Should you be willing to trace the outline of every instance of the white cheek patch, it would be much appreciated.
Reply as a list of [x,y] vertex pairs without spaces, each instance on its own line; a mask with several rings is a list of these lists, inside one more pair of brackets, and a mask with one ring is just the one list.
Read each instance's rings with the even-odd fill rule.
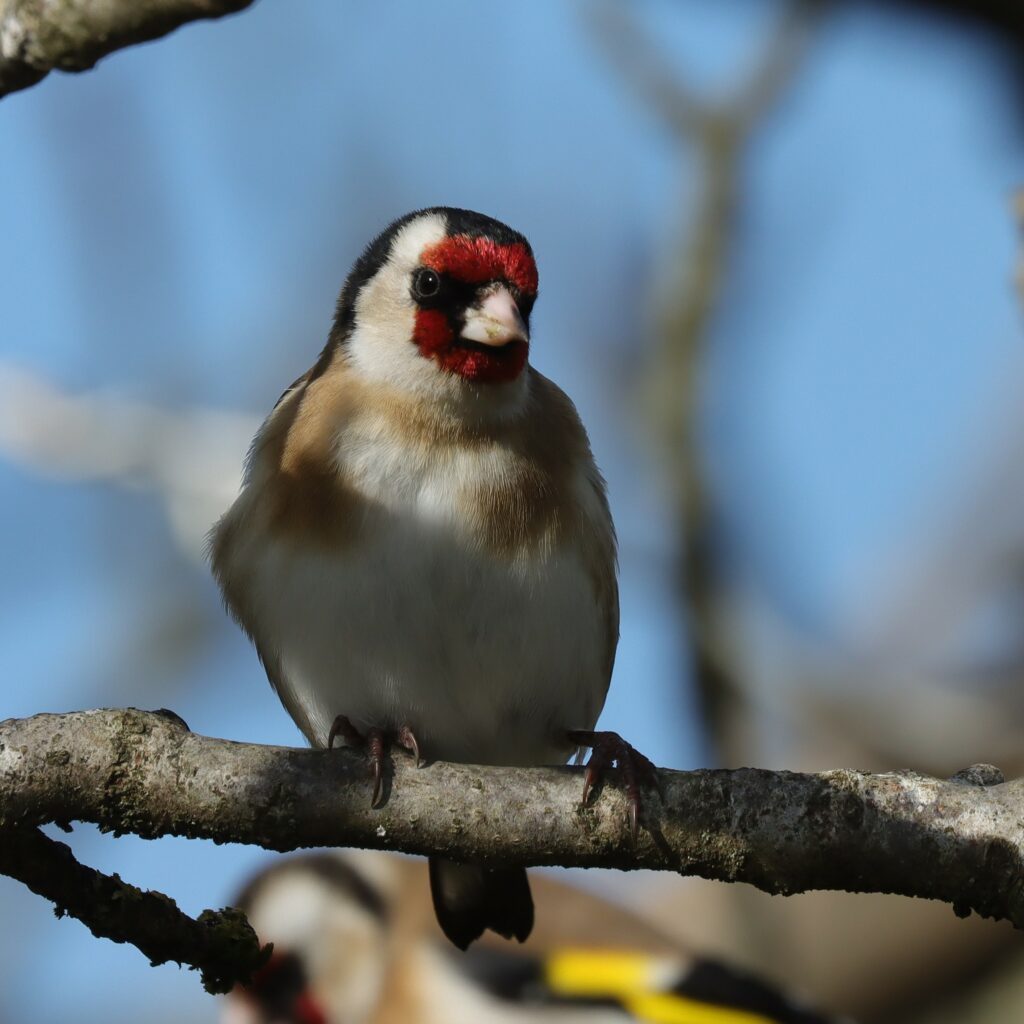
[[316,877],[294,871],[267,882],[256,906],[249,913],[250,924],[265,941],[273,941],[282,948],[297,950],[307,947],[322,924],[329,902],[329,894],[323,884]]
[[414,220],[401,229],[394,239],[387,262],[363,288],[356,302],[356,327],[349,341],[349,350],[355,366],[369,379],[386,382],[405,390],[419,390],[444,374],[439,367],[422,357],[411,341],[415,325],[416,306],[409,292],[410,275],[419,264],[420,256],[424,249],[443,240],[447,233],[445,218],[439,214],[430,214]]

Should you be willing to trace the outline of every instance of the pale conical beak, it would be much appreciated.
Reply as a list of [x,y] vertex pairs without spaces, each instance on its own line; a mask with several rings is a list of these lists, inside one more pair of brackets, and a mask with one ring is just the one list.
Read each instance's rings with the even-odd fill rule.
[[460,336],[463,339],[499,348],[514,341],[528,342],[528,331],[514,299],[507,288],[501,287],[486,296],[478,306],[470,309],[466,313],[465,324]]

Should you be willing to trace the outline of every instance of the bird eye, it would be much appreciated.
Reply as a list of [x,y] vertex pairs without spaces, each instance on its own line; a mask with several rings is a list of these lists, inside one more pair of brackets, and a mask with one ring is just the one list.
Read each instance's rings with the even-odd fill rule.
[[420,268],[415,273],[413,279],[413,290],[416,297],[421,298],[429,298],[437,295],[441,286],[441,280],[438,273],[428,268]]

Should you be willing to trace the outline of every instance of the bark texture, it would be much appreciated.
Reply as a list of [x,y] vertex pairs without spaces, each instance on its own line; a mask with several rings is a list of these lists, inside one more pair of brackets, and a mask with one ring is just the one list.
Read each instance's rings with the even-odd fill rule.
[[645,795],[640,840],[631,844],[626,803],[612,778],[585,809],[579,806],[582,778],[579,767],[520,769],[433,763],[420,770],[399,750],[382,808],[370,809],[370,783],[363,755],[349,750],[319,751],[243,744],[196,735],[173,713],[125,709],[42,715],[0,723],[0,829],[26,830],[47,823],[91,822],[116,833],[130,832],[149,838],[168,834],[250,844],[282,851],[314,846],[358,846],[509,866],[553,865],[668,870],[730,882],[745,881],[771,893],[791,894],[817,888],[890,893],[944,900],[961,915],[973,911],[1024,927],[1024,780],[1007,781],[991,766],[975,766],[946,781],[902,771],[875,775],[845,770],[806,774],[751,769],[660,772],[662,794]]
[[32,86],[52,70],[79,71],[90,69],[104,56],[123,47],[159,38],[189,21],[214,18],[245,9],[253,0],[0,0],[0,96]]

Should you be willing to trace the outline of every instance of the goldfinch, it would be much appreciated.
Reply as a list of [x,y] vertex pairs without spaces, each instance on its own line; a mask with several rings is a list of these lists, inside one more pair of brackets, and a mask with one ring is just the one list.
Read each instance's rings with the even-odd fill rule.
[[534,880],[538,898],[537,929],[522,949],[486,940],[464,955],[455,954],[442,938],[425,897],[424,862],[373,853],[317,854],[284,857],[252,879],[236,899],[263,942],[274,943],[272,958],[248,987],[237,987],[224,1004],[221,1024],[575,1024],[839,1024],[799,1005],[768,984],[724,964],[694,955],[621,907],[544,876]]
[[[470,211],[439,207],[411,213],[395,221],[366,247],[342,288],[330,337],[313,366],[286,390],[254,439],[240,495],[211,532],[211,564],[229,609],[251,638],[281,701],[312,745],[329,748],[336,739],[367,748],[378,802],[386,745],[392,740],[429,759],[514,766],[564,763],[580,747],[592,747],[583,800],[602,769],[617,762],[629,791],[634,835],[641,784],[651,779],[653,766],[614,733],[592,733],[609,684],[618,636],[616,541],[602,477],[595,466],[586,433],[570,398],[528,364],[530,318],[539,285],[534,255],[525,237],[496,220]],[[486,927],[523,942],[532,928],[533,907],[525,872],[431,860],[430,882],[438,918],[447,936],[464,950]]]

